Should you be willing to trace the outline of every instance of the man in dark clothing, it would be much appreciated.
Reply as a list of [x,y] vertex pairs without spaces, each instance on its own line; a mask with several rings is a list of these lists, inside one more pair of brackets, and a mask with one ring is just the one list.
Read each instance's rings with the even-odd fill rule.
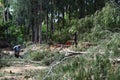
[[18,58],[21,56],[19,54],[21,49],[21,45],[17,45],[13,47],[15,57]]

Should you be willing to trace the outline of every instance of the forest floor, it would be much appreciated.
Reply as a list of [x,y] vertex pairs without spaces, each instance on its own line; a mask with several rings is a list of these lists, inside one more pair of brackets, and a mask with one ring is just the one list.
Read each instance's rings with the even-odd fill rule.
[[35,80],[32,78],[33,76],[29,74],[29,72],[38,70],[42,70],[48,68],[45,66],[37,66],[34,64],[30,64],[26,63],[22,65],[21,64],[17,64],[13,66],[7,67],[2,68],[0,71],[3,75],[4,73],[4,76],[0,77],[0,80]]
[[[44,70],[48,68],[49,68],[49,66],[41,65],[41,62],[39,61],[35,61],[29,60],[25,61],[27,60],[23,58],[24,59],[19,58],[19,59],[14,57],[14,59],[10,59],[12,63],[13,64],[8,67],[4,67],[0,69],[0,80],[37,80],[32,77],[36,74],[36,71]],[[42,51],[43,49],[42,47],[42,50],[40,46],[32,45],[32,46],[25,48],[24,48],[23,52],[20,52],[20,55],[23,56],[24,56],[27,51],[39,51],[37,50]],[[8,50],[10,49],[3,49],[2,51],[5,53],[11,55],[9,56],[14,56],[14,51]],[[51,51],[55,50],[59,50],[62,48],[58,47],[57,48],[55,47],[50,47],[49,50]],[[69,48],[65,48],[60,51],[69,51]]]
[[[12,63],[13,64],[8,67],[4,67],[0,69],[0,80],[36,80],[34,79],[33,79],[31,74],[29,73],[33,72],[31,73],[41,70],[43,70],[49,67],[45,66],[42,66],[37,64],[41,62],[39,61],[33,61],[29,62],[24,60],[26,59],[19,59],[21,58],[17,59],[19,58],[13,58],[15,59],[10,59]],[[14,51],[12,51],[8,49],[4,49],[3,52],[10,55],[10,56],[14,56]],[[22,57],[25,53],[26,52],[21,52],[20,54]],[[29,50],[27,49],[27,48],[23,50],[25,51]]]

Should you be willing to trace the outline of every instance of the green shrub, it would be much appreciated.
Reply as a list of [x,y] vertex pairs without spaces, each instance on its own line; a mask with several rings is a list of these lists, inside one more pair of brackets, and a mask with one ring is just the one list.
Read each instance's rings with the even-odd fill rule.
[[[87,57],[84,56],[72,58],[73,59],[68,59],[68,60],[62,63],[60,64],[62,65],[57,65],[52,71],[52,73],[48,76],[46,80],[62,80],[66,79],[77,80],[98,80],[109,79],[107,80],[111,79],[111,80],[113,79],[118,80],[120,76],[119,73],[120,69],[118,68],[116,68],[119,67],[120,67],[119,65],[116,67],[115,67],[113,63],[112,64],[108,57],[109,56],[105,55],[98,54],[92,59],[91,57],[91,59]],[[114,74],[116,76],[111,76]]]
[[29,56],[30,56],[31,59],[37,61],[41,61],[43,58],[44,60],[44,58],[46,54],[47,53],[41,52],[31,52]]
[[26,55],[27,57],[33,60],[38,61],[42,61],[43,64],[48,65],[49,65],[53,62],[62,58],[63,56],[63,54],[61,54],[58,52],[53,52],[43,51],[41,52],[32,52]]
[[69,33],[68,29],[63,29],[60,31],[55,31],[52,37],[54,41],[60,43],[64,43],[68,40],[70,40],[72,35]]
[[0,68],[7,66],[10,66],[11,65],[11,61],[9,60],[10,58],[11,57],[7,55],[3,55],[3,53],[0,53]]
[[64,54],[57,52],[49,52],[45,57],[43,61],[43,62],[45,65],[49,65],[54,62],[60,60],[62,57],[63,59]]

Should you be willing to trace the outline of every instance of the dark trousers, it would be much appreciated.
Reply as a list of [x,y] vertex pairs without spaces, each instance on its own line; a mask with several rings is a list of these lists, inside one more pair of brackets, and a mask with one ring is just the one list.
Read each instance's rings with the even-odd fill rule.
[[18,58],[20,57],[19,52],[21,51],[15,51],[15,57]]

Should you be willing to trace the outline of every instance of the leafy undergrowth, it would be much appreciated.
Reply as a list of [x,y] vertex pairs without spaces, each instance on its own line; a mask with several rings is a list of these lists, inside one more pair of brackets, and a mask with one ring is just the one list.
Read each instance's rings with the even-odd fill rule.
[[35,61],[41,61],[43,65],[46,65],[47,66],[53,63],[54,61],[59,60],[65,55],[63,53],[59,53],[58,51],[53,52],[49,51],[33,51],[26,54],[26,55],[28,59]]
[[[120,52],[120,31],[119,27],[120,15],[116,13],[119,13],[119,8],[118,8],[112,4],[106,4],[106,5],[102,10],[97,12],[93,15],[89,17],[86,17],[76,22],[78,22],[77,25],[78,25],[77,29],[81,31],[79,40],[80,41],[77,48],[70,47],[69,50],[79,51],[90,52],[87,54],[79,55],[70,57],[70,56],[65,57],[65,54],[66,50],[62,53],[61,54],[58,50],[54,49],[51,52],[46,45],[37,45],[39,46],[32,45],[28,47],[27,46],[26,52],[23,57],[24,60],[25,58],[26,63],[30,61],[31,59],[32,63],[34,61],[41,62],[41,65],[45,65],[49,66],[49,68],[45,70],[33,71],[27,71],[29,72],[25,74],[25,78],[29,78],[30,77],[34,78],[34,80],[119,80],[120,78],[120,66],[119,62]],[[2,62],[0,59],[0,64],[2,64],[1,68],[2,67],[6,66],[7,62]],[[5,74],[1,73],[0,76],[2,76]],[[73,25],[76,26],[76,23]],[[67,58],[64,60],[62,59]],[[36,66],[40,66],[40,63],[39,65]],[[82,43],[85,42],[87,43]]]
[[3,53],[2,52],[0,53],[2,57],[0,59],[0,68],[1,66],[0,73],[0,79],[5,80],[11,80],[16,79],[14,80],[19,80],[24,79],[22,80],[31,79],[39,80],[35,78],[38,78],[39,75],[36,74],[39,74],[40,71],[42,71],[47,68],[50,64],[54,63],[54,61],[61,59],[63,56],[63,54],[58,52],[59,51],[54,51],[54,52],[46,50],[44,49],[47,49],[47,46],[41,45],[43,46],[36,45],[32,44],[34,45],[30,45],[30,46],[25,48],[24,53],[24,55],[22,51],[20,54],[22,54],[22,58],[15,58],[14,55],[9,55],[9,53],[6,55]]
[[[119,33],[112,33],[112,35],[108,37],[110,38],[108,39],[99,39],[99,41],[94,43],[95,42],[90,42],[96,44],[96,45],[87,46],[83,46],[82,42],[79,43],[77,48],[70,47],[69,49],[72,50],[78,51],[82,51],[91,52],[87,54],[86,54],[69,57],[60,63],[53,67],[51,71],[50,70],[50,67],[60,61],[65,58],[65,53],[61,53],[57,50],[55,49],[51,51],[50,50],[46,50],[47,46],[41,45],[43,46],[37,46],[34,48],[32,44],[28,50],[26,47],[27,51],[23,56],[23,60],[22,58],[21,61],[17,61],[20,62],[24,61],[23,63],[19,63],[19,65],[16,64],[18,63],[12,63],[14,62],[10,63],[9,67],[12,64],[12,66],[18,66],[22,64],[24,66],[26,63],[30,65],[32,63],[28,63],[30,62],[34,63],[35,67],[44,65],[45,66],[49,66],[49,68],[48,68],[44,70],[27,70],[26,73],[19,74],[13,73],[11,73],[13,77],[16,75],[25,77],[24,78],[24,79],[28,79],[43,80],[41,79],[48,80],[86,80],[106,80],[104,79],[111,80],[119,80],[120,76],[120,64],[111,59],[119,58],[120,51],[119,49],[120,45],[119,40],[120,42]],[[5,60],[5,58],[10,59],[15,61],[19,60],[12,57],[3,57]],[[7,74],[1,73],[0,72],[0,76],[4,76]],[[4,62],[5,66],[2,66],[3,67],[7,66],[5,65],[8,63]],[[47,74],[49,71],[51,72],[47,75]],[[46,75],[48,76],[45,78]],[[3,65],[3,62],[1,64]],[[37,65],[36,63],[37,61]],[[41,63],[38,63],[39,62]]]
[[[102,10],[97,12],[93,15],[89,17],[86,17],[80,20],[76,26],[78,25],[78,30],[82,31],[81,32],[85,30],[85,33],[81,33],[81,36],[79,33],[80,38],[79,39],[80,41],[77,48],[74,48],[75,51],[82,51],[91,52],[88,54],[75,56],[69,58],[57,65],[52,68],[52,70],[50,69],[41,72],[42,75],[39,74],[39,79],[42,80],[42,79],[47,80],[119,80],[120,78],[120,66],[119,62],[120,54],[120,29],[119,27],[120,15],[116,13],[119,13],[118,7],[117,7],[111,3],[110,4],[106,4],[106,5]],[[96,45],[87,46],[81,43],[83,42],[89,42]],[[90,29],[88,33],[86,29]],[[91,25],[94,27],[89,28],[87,28],[91,26]]]
[[11,57],[13,56],[9,56],[6,54],[5,56],[4,53],[0,52],[0,68],[7,66],[10,66],[11,65],[11,61],[8,60],[13,58]]
[[111,33],[109,34],[111,35],[107,34],[104,36],[109,35],[108,37],[104,39],[99,39],[98,37],[98,41],[93,42],[89,42],[96,45],[85,46],[80,41],[77,48],[74,48],[70,47],[69,49],[76,51],[83,51],[90,52],[90,53],[82,55],[79,55],[71,57],[68,56],[68,58],[55,66],[51,69],[52,64],[53,65],[54,65],[60,61],[65,58],[65,53],[61,53],[57,51],[51,51],[47,50],[39,51],[32,51],[26,54],[29,59],[36,61],[41,61],[42,63],[42,65],[49,65],[51,67],[47,69],[46,70],[38,71],[39,72],[35,75],[33,76],[38,80],[43,80],[41,79],[48,80],[119,80],[120,76],[120,66],[119,61],[116,60],[119,59],[120,53],[120,36],[119,38],[120,33]]
[[[48,76],[43,80],[119,80],[120,78],[120,64],[117,62],[117,58],[118,60],[120,55],[119,44],[119,39],[118,42],[116,42],[114,41],[118,39],[118,38],[113,41],[113,39],[110,40],[106,42],[102,42],[102,43],[96,46],[90,47],[85,50],[91,53],[88,54],[75,56],[74,56],[67,59],[63,61],[59,64],[55,66],[54,66],[52,70],[48,69],[49,70],[42,72],[44,71],[40,72],[43,74],[41,75],[39,75],[39,79],[42,80],[45,76],[46,75]],[[49,71],[50,71],[49,75],[47,75]],[[114,35],[116,35],[115,33]],[[115,58],[116,60],[114,60]]]

